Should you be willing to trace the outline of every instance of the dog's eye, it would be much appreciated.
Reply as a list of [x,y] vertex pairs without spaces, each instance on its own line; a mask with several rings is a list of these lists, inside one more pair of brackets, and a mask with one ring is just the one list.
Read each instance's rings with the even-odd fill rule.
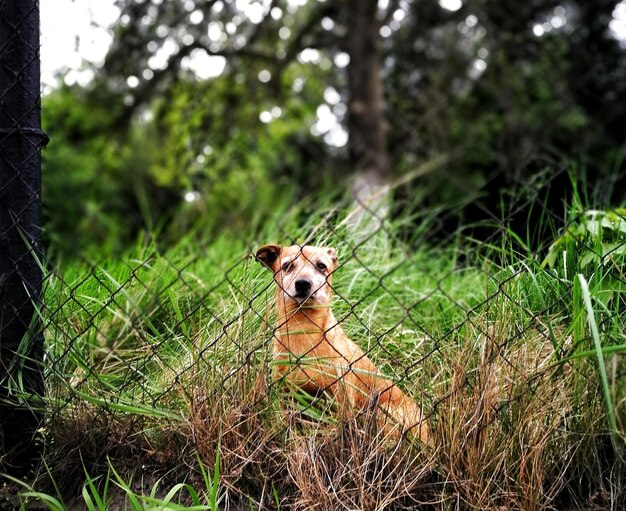
[[283,264],[281,269],[286,273],[288,273],[293,270],[294,266],[293,262],[291,261]]
[[316,264],[317,268],[321,271],[326,271],[327,267],[328,266],[321,261]]

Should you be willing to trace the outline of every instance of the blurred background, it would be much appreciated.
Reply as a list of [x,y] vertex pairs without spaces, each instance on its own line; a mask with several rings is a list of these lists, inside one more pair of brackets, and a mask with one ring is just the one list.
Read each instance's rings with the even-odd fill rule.
[[[479,225],[499,216],[498,209],[506,203],[514,231],[534,229],[529,193],[542,193],[542,203],[562,219],[572,179],[577,180],[598,206],[617,203],[623,199],[623,174],[626,151],[626,1],[610,0],[438,0],[323,1],[317,0],[42,0],[43,125],[51,140],[43,155],[44,210],[47,253],[53,258],[123,253],[146,230],[172,242],[198,222],[209,237],[226,229],[253,234],[278,204],[296,203],[308,194],[357,196],[360,189],[373,189],[394,182],[391,211],[408,206],[438,211],[439,229],[433,236],[444,236],[461,225]],[[509,213],[520,196],[526,201],[515,216]]]

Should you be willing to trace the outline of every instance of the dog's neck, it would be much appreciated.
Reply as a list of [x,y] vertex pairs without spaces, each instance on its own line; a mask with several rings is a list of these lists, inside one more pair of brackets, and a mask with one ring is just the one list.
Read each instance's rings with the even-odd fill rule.
[[278,332],[280,335],[317,334],[324,334],[337,325],[337,322],[329,305],[310,305],[304,304],[300,305],[292,301],[285,300],[283,294],[279,292],[277,299],[278,313]]

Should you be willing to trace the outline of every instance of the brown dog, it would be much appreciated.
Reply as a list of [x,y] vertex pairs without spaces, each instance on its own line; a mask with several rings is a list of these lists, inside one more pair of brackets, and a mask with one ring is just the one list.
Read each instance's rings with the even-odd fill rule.
[[422,417],[421,409],[394,384],[383,376],[359,347],[347,337],[331,311],[330,304],[332,298],[331,277],[338,264],[336,251],[332,248],[267,245],[258,249],[256,259],[273,271],[277,289],[278,325],[275,331],[273,350],[275,360],[286,362],[276,364],[275,378],[285,378],[312,395],[325,392],[331,395],[340,403],[346,404],[355,409],[363,409],[373,398],[377,400],[378,406],[393,420],[385,422],[385,432],[413,430],[424,443],[428,440],[428,428]]

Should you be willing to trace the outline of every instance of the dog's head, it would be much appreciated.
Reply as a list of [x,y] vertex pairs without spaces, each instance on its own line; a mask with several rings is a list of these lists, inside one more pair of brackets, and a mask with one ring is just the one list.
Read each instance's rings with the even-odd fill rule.
[[326,247],[302,246],[297,245],[286,247],[278,245],[266,245],[258,249],[256,256],[257,260],[273,271],[275,280],[283,296],[284,301],[299,305],[303,304],[312,305],[326,305],[330,303],[332,296],[331,280],[332,272],[337,268],[338,260],[335,249]]

